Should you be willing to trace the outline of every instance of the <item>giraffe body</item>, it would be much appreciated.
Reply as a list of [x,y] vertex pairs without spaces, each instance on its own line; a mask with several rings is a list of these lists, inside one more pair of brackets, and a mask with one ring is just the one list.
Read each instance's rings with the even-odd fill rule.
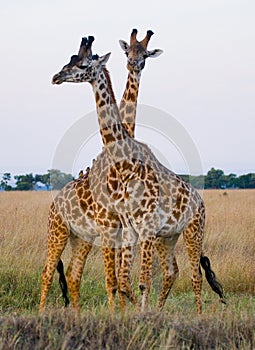
[[[147,146],[132,139],[122,125],[118,112],[108,73],[104,66],[110,55],[92,57],[88,54],[76,60],[74,66],[65,66],[63,70],[53,77],[53,82],[59,84],[66,80],[74,82],[87,81],[91,83],[95,96],[101,135],[110,160],[102,167],[98,167],[99,161],[93,164],[89,177],[93,183],[91,185],[95,206],[96,221],[103,226],[108,220],[102,222],[100,211],[107,212],[106,219],[110,218],[113,213],[117,215],[122,224],[123,238],[127,238],[127,246],[136,241],[138,236],[142,242],[142,259],[140,281],[140,288],[143,292],[142,305],[146,308],[151,281],[151,270],[153,250],[153,244],[157,236],[175,240],[183,230],[187,249],[192,269],[192,284],[196,297],[197,311],[201,313],[201,286],[202,280],[200,268],[200,260],[202,256],[202,247],[204,224],[204,206],[202,200],[196,191],[177,176],[161,165]],[[114,258],[112,250],[115,245],[117,231],[113,229],[101,235],[103,247],[105,247],[107,254],[103,251],[105,260],[112,269],[109,274],[106,267],[106,284],[111,285],[110,281],[114,273],[114,263],[109,261]],[[167,257],[171,266],[167,267],[169,274],[165,281],[167,288],[163,286],[158,305],[162,306],[177,273],[177,266],[173,249]],[[120,285],[124,274],[119,273]],[[129,296],[130,290],[128,285],[125,292]],[[81,61],[84,71],[79,73]],[[91,51],[90,47],[85,46],[84,51]],[[162,259],[161,266],[165,267]],[[129,259],[132,260],[132,252]]]

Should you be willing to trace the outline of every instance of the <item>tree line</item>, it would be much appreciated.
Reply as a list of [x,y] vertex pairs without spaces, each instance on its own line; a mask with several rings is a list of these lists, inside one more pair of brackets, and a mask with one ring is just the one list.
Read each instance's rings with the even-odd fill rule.
[[181,175],[186,181],[191,183],[194,187],[199,189],[203,188],[208,189],[238,189],[236,188],[244,189],[255,188],[255,173],[250,173],[243,175],[238,176],[232,172],[228,175],[224,174],[223,170],[219,169],[211,168],[206,175],[194,176],[185,175]]
[[[11,173],[3,173],[0,181],[0,189],[8,191],[12,191],[19,190],[17,191],[42,189],[47,190],[59,190],[65,186],[66,184],[74,179],[71,174],[67,174],[56,169],[47,170],[47,173],[42,175],[38,174],[33,175],[32,173],[24,175],[15,175],[14,178],[16,182],[14,187],[11,184]],[[232,173],[228,175],[224,174],[223,170],[219,169],[211,168],[206,175],[193,176],[189,175],[180,175],[184,180],[191,183],[195,188],[200,189],[204,188],[207,189],[231,189],[237,188],[244,189],[255,188],[255,173],[251,173],[238,176]],[[38,183],[43,184],[42,188],[38,187]]]
[[74,179],[71,174],[67,174],[56,169],[48,170],[46,174],[36,174],[34,175],[31,173],[23,175],[15,175],[14,178],[15,182],[15,186],[11,186],[11,180],[12,178],[11,173],[4,173],[0,181],[0,189],[7,191],[22,191],[37,190],[41,189],[46,190],[59,190],[65,186],[66,184]]

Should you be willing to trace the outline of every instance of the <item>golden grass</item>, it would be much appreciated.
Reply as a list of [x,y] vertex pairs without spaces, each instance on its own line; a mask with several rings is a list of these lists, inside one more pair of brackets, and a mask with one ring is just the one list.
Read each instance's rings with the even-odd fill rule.
[[[219,279],[223,284],[226,291],[231,292],[240,292],[254,294],[255,266],[254,262],[255,250],[255,190],[228,190],[225,195],[223,190],[208,190],[203,192],[203,196],[206,206],[206,225],[204,249],[205,253],[210,259]],[[52,194],[48,192],[1,192],[0,197],[0,254],[2,263],[19,271],[32,271],[43,266],[46,255],[47,227],[48,210],[52,199]],[[189,275],[189,265],[182,237],[180,237],[177,246],[177,256],[180,272],[180,278],[176,283],[175,290],[180,292],[190,290]],[[103,278],[104,272],[100,249],[95,248],[89,258],[86,267],[87,274],[92,274],[96,263],[97,266],[96,273],[97,278]],[[135,275],[139,272],[139,256],[136,260]],[[66,263],[69,257],[68,248],[64,256]],[[156,274],[160,270],[155,261]]]
[[[153,313],[139,317],[131,307],[123,319],[120,314],[113,318],[109,318],[106,294],[104,284],[104,268],[100,248],[95,246],[88,258],[83,277],[81,289],[82,319],[77,328],[73,325],[73,321],[59,309],[63,304],[56,278],[53,284],[48,300],[48,310],[54,310],[53,319],[41,318],[32,315],[37,314],[40,292],[40,275],[46,258],[47,224],[48,209],[52,199],[52,194],[44,192],[0,192],[0,314],[6,315],[0,321],[0,349],[15,348],[37,348],[43,349],[47,347],[63,349],[81,348],[89,340],[92,345],[84,348],[122,348],[136,349],[195,348],[200,349],[211,348],[220,349],[251,348],[254,344],[254,317],[255,307],[254,296],[255,266],[254,262],[255,250],[255,190],[237,190],[227,191],[227,195],[223,195],[224,191],[212,190],[203,192],[206,207],[207,219],[204,246],[205,254],[209,256],[214,270],[219,280],[223,285],[227,295],[228,307],[224,309],[205,281],[203,285],[204,312],[202,318],[196,318],[195,303],[190,281],[190,269],[182,237],[178,241],[176,253],[180,271],[180,275],[166,304],[163,313],[155,315],[153,307],[159,294],[161,283],[161,271],[156,258],[154,263],[153,286],[150,301]],[[139,273],[139,248],[133,272],[134,286],[136,290]],[[70,255],[70,249],[67,248],[63,258],[66,268]],[[113,329],[115,337],[107,338]],[[58,329],[66,329],[64,336]]]
[[[255,266],[254,262],[255,250],[255,190],[234,190],[225,192],[218,190],[203,191],[203,197],[206,204],[206,215],[207,215],[204,250],[211,260],[212,266],[227,292],[238,292],[254,294]],[[46,257],[47,223],[48,210],[52,199],[52,194],[48,192],[1,192],[0,197],[0,253],[2,269],[4,265],[9,269],[16,270],[17,273],[21,273],[25,270],[31,272],[40,269],[43,265]],[[174,292],[185,292],[190,290],[190,269],[182,237],[180,237],[177,247],[177,256],[180,272],[180,276],[174,287]],[[85,270],[86,276],[90,276],[92,285],[93,277],[104,280],[104,269],[100,249],[95,247],[87,262]],[[139,252],[134,269],[134,278],[137,278],[139,271]],[[70,252],[67,248],[63,258],[66,266]],[[160,275],[160,269],[156,260],[154,275]],[[156,285],[160,286],[160,281]]]
[[255,267],[254,263],[255,249],[255,217],[254,213],[255,205],[255,190],[242,190],[238,191],[226,191],[227,195],[223,195],[221,191],[205,192],[205,199],[207,210],[207,224],[205,242],[205,247],[213,259],[215,267],[222,281],[224,281],[225,287],[228,291],[239,292],[254,293]]
[[1,239],[0,253],[1,259],[5,259],[9,266],[16,266],[18,270],[23,269],[38,268],[42,263],[46,255],[47,223],[47,219],[49,207],[52,198],[50,193],[28,192],[2,192],[0,195],[0,241]]

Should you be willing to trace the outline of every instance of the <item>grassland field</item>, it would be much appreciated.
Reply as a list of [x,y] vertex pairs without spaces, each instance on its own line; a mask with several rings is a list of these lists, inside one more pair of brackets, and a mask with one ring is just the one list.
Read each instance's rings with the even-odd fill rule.
[[[225,290],[227,305],[220,304],[218,296],[210,289],[204,277],[202,295],[204,303],[202,316],[196,316],[195,301],[190,282],[190,269],[182,236],[178,241],[176,253],[180,274],[162,312],[158,312],[155,308],[160,289],[162,276],[158,261],[155,256],[153,271],[153,284],[150,296],[150,310],[142,315],[130,305],[124,315],[117,311],[116,315],[111,316],[108,309],[104,278],[104,268],[100,248],[95,246],[88,258],[84,271],[81,287],[81,315],[78,319],[69,308],[65,310],[56,274],[49,294],[45,314],[38,316],[38,309],[41,284],[40,279],[41,273],[46,257],[47,228],[47,216],[52,196],[52,192],[0,192],[0,350],[15,349],[141,349],[255,349],[255,190],[207,190],[202,193],[206,206],[206,227],[204,245],[204,250],[211,260],[212,267]],[[133,285],[138,295],[139,257],[139,246],[132,274]],[[68,246],[63,255],[64,266],[67,267],[71,252]]]

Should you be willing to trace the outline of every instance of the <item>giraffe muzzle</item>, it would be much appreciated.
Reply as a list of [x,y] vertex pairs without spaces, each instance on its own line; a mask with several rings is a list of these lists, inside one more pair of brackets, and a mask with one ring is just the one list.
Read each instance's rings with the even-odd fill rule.
[[63,81],[62,76],[60,73],[58,73],[54,75],[52,79],[52,83],[53,85],[55,84],[59,85],[63,83],[64,79]]

